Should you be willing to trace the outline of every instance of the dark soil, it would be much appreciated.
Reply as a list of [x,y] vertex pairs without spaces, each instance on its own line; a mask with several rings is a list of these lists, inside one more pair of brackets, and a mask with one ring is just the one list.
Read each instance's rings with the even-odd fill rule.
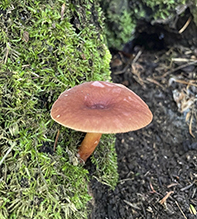
[[94,200],[92,213],[90,219],[139,219],[146,218],[165,219],[169,218],[174,219],[188,219],[197,218],[196,210],[197,210],[197,131],[196,125],[197,113],[197,60],[195,48],[189,48],[179,45],[171,46],[161,51],[147,51],[142,48],[136,48],[136,54],[132,55],[127,52],[113,50],[113,58],[111,63],[112,69],[112,77],[114,82],[126,85],[142,98],[150,108],[153,114],[154,118],[151,124],[140,130],[123,134],[117,134],[116,147],[118,158],[118,162],[119,182],[114,191],[111,190],[106,186],[94,180],[91,184]]

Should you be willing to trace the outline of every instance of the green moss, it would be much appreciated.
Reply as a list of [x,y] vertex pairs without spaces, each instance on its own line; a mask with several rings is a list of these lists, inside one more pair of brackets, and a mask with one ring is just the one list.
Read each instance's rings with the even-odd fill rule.
[[124,44],[133,39],[133,35],[137,21],[142,18],[148,20],[146,21],[151,21],[159,19],[167,19],[171,14],[172,16],[176,15],[176,7],[186,3],[186,0],[177,0],[179,1],[171,0],[170,1],[164,0],[144,0],[140,1],[116,0],[107,1],[99,0],[105,14],[105,24],[106,34],[108,46],[118,49],[122,49]]
[[124,43],[128,42],[131,38],[131,32],[133,31],[135,24],[132,17],[133,12],[129,11],[128,7],[128,3],[127,0],[121,1],[117,0],[113,0],[109,2],[107,1],[100,1],[102,7],[105,13],[106,21],[105,19],[106,26],[105,30],[106,32],[106,36],[108,44],[108,47],[118,48],[122,47]]
[[117,15],[113,14],[113,16],[109,16],[108,18],[113,20],[115,24],[113,30],[106,28],[106,36],[108,40],[108,45],[109,47],[118,48],[122,48],[124,44],[124,43],[128,42],[131,38],[131,34],[134,29],[135,25],[135,24],[132,19],[131,14],[131,13],[126,10],[123,10],[121,14],[122,15]]
[[[23,1],[15,0],[0,2],[1,13],[0,26],[1,30],[0,35],[0,218],[73,218],[87,218],[87,203],[91,198],[88,194],[89,173],[79,164],[77,165],[75,156],[77,148],[84,134],[62,127],[53,121],[50,116],[50,110],[53,103],[63,90],[85,81],[96,80],[110,80],[109,62],[111,57],[105,45],[103,34],[103,17],[99,6],[91,1],[65,1],[61,0],[53,1]],[[107,144],[111,147],[104,162],[98,163],[97,167],[99,179],[114,188],[117,179],[111,179],[113,172],[115,177],[117,165],[111,137],[105,137],[100,144],[100,148]],[[55,152],[53,152],[54,142],[59,128],[60,132]],[[102,154],[102,150],[97,150],[97,155]],[[109,168],[105,164],[115,164]]]
[[102,137],[99,145],[93,156],[91,158],[92,163],[94,163],[96,167],[96,170],[94,176],[97,180],[113,188],[114,189],[118,181],[117,164],[117,158],[115,148],[115,144],[114,135],[110,134],[112,135],[102,135]]
[[[5,168],[7,163],[7,173],[9,173],[1,184],[1,191],[0,189],[1,196],[0,200],[3,205],[1,205],[1,218],[67,218],[72,216],[74,218],[85,218],[86,216],[84,203],[86,203],[90,198],[87,193],[87,187],[86,183],[87,177],[87,171],[81,167],[76,167],[68,163],[68,160],[62,156],[55,155],[51,156],[43,153],[39,153],[37,149],[37,144],[33,149],[32,146],[34,143],[27,135],[28,143],[31,150],[26,147],[23,149],[15,144],[14,157],[10,155],[7,158],[4,167]],[[21,141],[21,146],[24,144]]]
[[175,8],[180,5],[186,3],[186,0],[179,0],[177,1],[173,0],[167,1],[169,0],[154,0],[152,1],[143,1],[143,2],[147,7],[151,8],[152,12],[152,14],[151,16],[155,19],[165,19],[169,17],[170,15],[174,15],[175,11]]
[[197,6],[196,8],[197,4],[197,0],[193,0],[189,3],[193,3],[190,5],[190,9],[194,18],[194,21],[197,26]]

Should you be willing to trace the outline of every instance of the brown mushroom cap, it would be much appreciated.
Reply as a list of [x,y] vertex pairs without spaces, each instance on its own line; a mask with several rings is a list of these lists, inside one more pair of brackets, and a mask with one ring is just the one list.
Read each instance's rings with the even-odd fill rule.
[[139,129],[146,126],[151,122],[152,118],[152,114],[145,102],[133,92],[124,86],[123,85],[100,81],[94,81],[92,82],[86,82],[82,84],[76,86],[63,92],[55,102],[52,107],[51,112],[51,116],[55,121],[64,126],[78,131],[94,133],[119,133],[131,131]]

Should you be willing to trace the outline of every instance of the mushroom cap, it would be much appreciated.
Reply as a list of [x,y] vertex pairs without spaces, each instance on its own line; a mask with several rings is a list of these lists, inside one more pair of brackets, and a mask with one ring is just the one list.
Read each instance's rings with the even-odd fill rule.
[[98,81],[93,81],[91,82],[86,82],[82,84],[76,86],[63,92],[55,102],[52,107],[51,112],[51,116],[55,121],[64,126],[78,131],[93,133],[121,133],[136,130],[146,126],[152,121],[152,114],[145,102],[138,96],[133,92],[124,86],[122,85],[108,82]]

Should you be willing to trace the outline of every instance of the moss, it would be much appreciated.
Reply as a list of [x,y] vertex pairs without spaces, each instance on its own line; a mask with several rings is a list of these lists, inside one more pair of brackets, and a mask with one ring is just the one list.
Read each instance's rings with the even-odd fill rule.
[[105,13],[106,21],[105,20],[106,26],[105,30],[106,32],[106,36],[108,44],[108,47],[119,48],[121,48],[125,42],[129,41],[131,38],[131,32],[133,31],[135,24],[132,17],[132,12],[128,10],[128,4],[127,0],[121,1],[117,0],[113,0],[111,1],[100,1],[100,2]]
[[169,17],[170,15],[174,15],[176,7],[182,4],[185,4],[186,2],[186,0],[179,0],[177,1],[173,0],[167,1],[169,0],[155,0],[151,1],[143,1],[144,5],[151,9],[152,12],[151,17],[153,17],[155,19],[165,19]]
[[134,1],[123,0],[125,1],[119,0],[105,1],[99,0],[104,12],[106,20],[105,21],[106,27],[105,25],[108,46],[113,48],[122,49],[124,44],[131,40],[134,36],[133,35],[137,21],[140,19],[146,19],[147,21],[151,21],[159,19],[167,19],[171,15],[176,15],[176,7],[186,3],[186,0],[179,0],[177,1],[173,0],[169,1],[165,0],[144,0],[138,1],[132,0]]
[[[89,173],[80,164],[76,165],[76,150],[81,141],[83,134],[62,127],[50,119],[50,108],[61,92],[68,88],[85,81],[96,80],[110,80],[109,62],[111,57],[105,45],[103,34],[103,18],[101,10],[97,3],[90,1],[65,1],[61,0],[51,1],[21,1],[17,0],[9,1],[0,2],[1,19],[0,24],[0,37],[0,126],[0,218],[73,218],[87,218],[87,203],[91,198],[88,194]],[[112,173],[116,173],[116,156],[113,149],[109,150],[105,162],[98,163],[97,167],[100,180],[113,187],[117,179],[111,179]],[[112,138],[105,137],[100,144],[100,148],[107,144],[112,147]],[[55,152],[53,150],[54,142],[59,128],[60,132]],[[97,155],[102,154],[102,150],[97,150]],[[105,164],[115,164],[109,168]]]
[[197,0],[193,0],[189,3],[193,3],[190,5],[190,9],[194,18],[194,21],[197,26],[197,6],[196,8],[197,4]]
[[99,181],[111,187],[114,189],[118,181],[117,164],[117,158],[115,148],[115,144],[114,135],[102,135],[102,137],[99,145],[95,152],[91,158],[92,163],[95,164],[96,168],[96,170],[94,174],[94,178],[95,178]]
[[131,34],[134,29],[135,25],[135,23],[132,23],[132,20],[131,13],[126,10],[123,10],[120,17],[119,14],[116,19],[114,15],[113,18],[110,17],[109,19],[114,19],[115,23],[117,22],[118,24],[113,26],[116,26],[113,31],[106,29],[106,36],[108,40],[108,46],[114,48],[122,48],[122,47],[126,41],[127,43],[131,38]]

